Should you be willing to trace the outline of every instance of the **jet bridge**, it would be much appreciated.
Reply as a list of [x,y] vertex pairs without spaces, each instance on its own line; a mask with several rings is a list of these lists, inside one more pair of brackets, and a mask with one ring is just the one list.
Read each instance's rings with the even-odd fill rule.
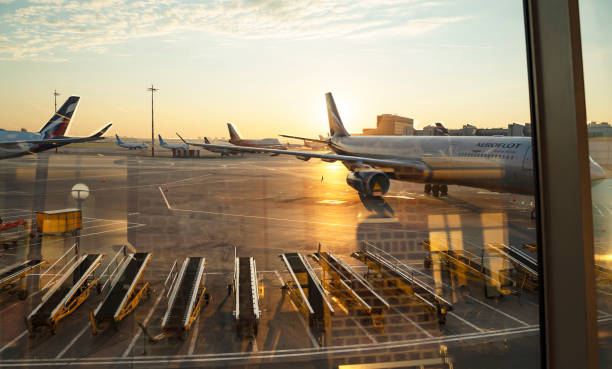
[[409,269],[408,265],[401,268],[379,255],[367,250],[362,250],[353,253],[351,256],[359,260],[368,266],[368,269],[373,269],[379,273],[383,278],[387,286],[398,288],[406,293],[410,294],[429,307],[429,309],[436,313],[438,317],[439,324],[445,324],[447,312],[453,310],[452,304],[436,293],[433,288],[410,275],[405,269]]
[[73,312],[87,299],[90,293],[90,289],[98,283],[98,279],[94,275],[94,271],[99,266],[103,256],[100,254],[89,254],[82,256],[75,261],[57,281],[53,283],[47,293],[42,297],[42,301],[31,313],[27,318],[28,329],[33,333],[38,327],[45,326],[50,328],[51,332],[55,333],[56,325],[59,321]]
[[150,294],[149,287],[149,283],[144,281],[143,275],[147,265],[151,258],[151,253],[135,253],[127,256],[113,279],[111,286],[102,301],[94,311],[90,313],[91,324],[94,335],[99,331],[98,326],[104,323],[109,323],[116,324],[133,311],[139,303],[145,293]]
[[[287,292],[299,311],[304,315],[310,326],[317,334],[326,332],[326,327],[329,320],[329,315],[335,312],[329,300],[328,296],[316,274],[304,256],[298,253],[286,253],[280,255],[288,270],[292,278],[284,284],[283,290]],[[323,340],[323,336],[321,334],[318,339]]]
[[206,277],[205,273],[206,269],[206,262],[204,257],[187,257],[183,263],[177,278],[171,290],[166,312],[162,320],[161,327],[163,333],[153,339],[158,341],[174,332],[179,333],[181,338],[188,331],[199,314],[206,289],[204,285]]
[[41,268],[46,262],[37,259],[33,259],[10,266],[0,271],[0,292],[17,293],[20,299],[24,300],[27,296],[27,289],[23,288],[18,288],[22,279],[26,277],[29,274]]
[[234,316],[237,322],[237,334],[252,337],[257,337],[257,324],[261,314],[259,298],[259,287],[255,261],[253,257],[235,257],[234,282]]
[[361,313],[369,314],[375,327],[383,328],[385,311],[390,309],[390,305],[379,295],[375,292],[370,284],[350,267],[350,266],[330,252],[323,252],[319,249],[317,253],[312,254],[311,257],[319,263],[323,270],[323,274],[322,281],[327,282],[326,275],[331,278],[329,285],[332,292],[349,303],[352,308]]

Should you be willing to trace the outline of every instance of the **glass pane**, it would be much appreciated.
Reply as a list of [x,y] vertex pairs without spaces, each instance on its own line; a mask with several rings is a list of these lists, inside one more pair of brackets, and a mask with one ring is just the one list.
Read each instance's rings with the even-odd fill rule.
[[592,185],[592,197],[595,255],[595,267],[597,286],[597,300],[600,352],[600,368],[607,368],[612,366],[612,209],[612,181],[609,176],[612,169],[612,107],[612,72],[610,68],[610,59],[612,47],[612,35],[610,25],[612,18],[612,4],[602,0],[580,0],[582,43],[584,67],[588,135]]
[[[3,78],[0,99],[5,114],[0,133],[0,189],[2,296],[0,300],[0,367],[77,365],[190,366],[341,368],[536,368],[540,365],[538,286],[532,150],[522,1],[328,1],[106,2],[0,2],[0,68]],[[73,137],[85,137],[113,119],[114,123],[101,141],[81,140],[65,145]]]

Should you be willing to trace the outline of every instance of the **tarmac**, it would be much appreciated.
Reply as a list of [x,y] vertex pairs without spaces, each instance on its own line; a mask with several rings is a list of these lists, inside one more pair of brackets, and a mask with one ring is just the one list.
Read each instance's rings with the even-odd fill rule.
[[[524,288],[514,293],[486,298],[483,280],[447,271],[439,263],[428,269],[423,263],[428,251],[420,245],[422,240],[439,240],[450,248],[481,252],[486,243],[501,243],[521,248],[524,243],[536,243],[535,221],[530,218],[534,198],[449,185],[449,196],[437,198],[423,193],[423,185],[393,181],[385,200],[363,201],[344,181],[348,171],[341,163],[326,163],[314,160],[305,163],[289,157],[260,155],[224,158],[208,153],[197,159],[171,158],[166,150],[157,147],[160,157],[106,146],[84,145],[17,159],[3,160],[0,166],[0,216],[6,221],[31,218],[37,211],[76,207],[69,190],[75,183],[86,183],[91,193],[83,203],[83,228],[79,235],[24,237],[0,251],[0,269],[38,255],[52,264],[79,244],[78,252],[106,254],[98,271],[102,271],[124,244],[132,252],[151,252],[153,257],[145,272],[145,280],[151,284],[153,293],[115,327],[93,335],[88,314],[102,298],[94,292],[84,304],[60,322],[55,335],[45,330],[30,334],[23,320],[40,301],[40,289],[54,273],[27,277],[28,298],[23,301],[12,295],[0,301],[0,363],[3,367],[66,366],[187,367],[196,366],[222,367],[333,368],[342,365],[404,363],[402,367],[455,368],[480,366],[502,368],[539,367],[539,309],[537,288]],[[320,244],[350,265],[364,277],[369,269],[350,255],[366,245],[392,260],[454,304],[443,326],[434,315],[410,296],[380,285],[376,289],[390,304],[383,329],[373,326],[368,317],[351,311],[338,299],[334,299],[335,314],[328,319],[325,332],[314,332],[281,287],[290,276],[278,255],[285,252],[315,253]],[[185,257],[198,256],[206,257],[206,286],[211,298],[185,337],[170,337],[156,343],[149,342],[139,323],[151,334],[157,334],[167,305],[168,283],[164,284],[175,261],[180,265]],[[234,256],[254,256],[264,289],[258,333],[254,340],[237,336],[232,301],[227,288],[233,277]],[[609,328],[612,320],[612,287],[600,286],[598,306],[600,325]],[[612,215],[612,198],[597,203],[603,217]],[[319,265],[310,258],[311,264],[321,278]]]

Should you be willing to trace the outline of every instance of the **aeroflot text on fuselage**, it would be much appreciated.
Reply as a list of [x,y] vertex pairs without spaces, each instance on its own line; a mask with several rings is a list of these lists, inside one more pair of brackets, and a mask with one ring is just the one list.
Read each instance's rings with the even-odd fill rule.
[[478,147],[497,148],[501,148],[510,149],[517,148],[522,144],[518,143],[495,143],[485,142],[476,143]]

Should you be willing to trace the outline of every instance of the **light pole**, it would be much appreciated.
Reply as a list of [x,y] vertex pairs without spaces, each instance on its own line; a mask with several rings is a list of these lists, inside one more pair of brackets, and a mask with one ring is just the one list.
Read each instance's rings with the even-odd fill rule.
[[154,157],[154,148],[155,144],[154,135],[154,108],[153,110],[154,104],[154,92],[158,91],[160,89],[154,88],[154,87],[153,83],[150,88],[147,89],[147,91],[151,91],[151,106],[152,126],[152,134],[151,139],[152,157]]
[[82,210],[82,205],[83,201],[87,199],[89,195],[89,190],[88,186],[82,183],[77,183],[72,187],[71,191],[71,195],[77,202],[79,211],[80,210]]
[[[72,187],[71,191],[71,195],[77,202],[78,208],[81,212],[81,225],[82,223],[82,202],[88,198],[90,192],[88,186],[82,183],[77,183]],[[80,245],[80,228],[76,230],[77,249],[77,254],[79,253]]]
[[55,89],[53,93],[54,97],[54,112],[57,112],[57,96],[61,95],[59,94],[61,93],[58,93]]

